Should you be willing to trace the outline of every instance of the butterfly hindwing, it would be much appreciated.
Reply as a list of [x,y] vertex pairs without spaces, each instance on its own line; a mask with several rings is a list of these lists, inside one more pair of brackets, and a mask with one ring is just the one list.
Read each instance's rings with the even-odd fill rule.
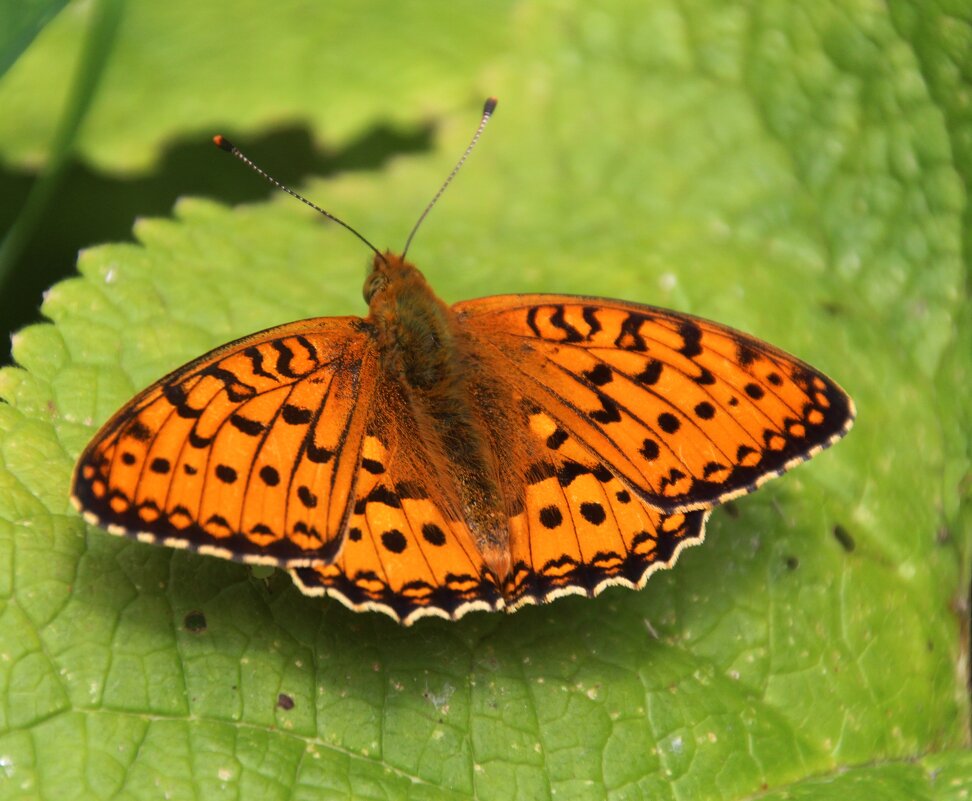
[[614,300],[553,295],[496,296],[454,305],[460,324],[480,343],[498,352],[513,380],[531,386],[539,406],[546,408],[591,452],[610,465],[652,506],[671,512],[706,509],[751,490],[838,440],[850,427],[854,414],[851,400],[836,384],[806,364],[750,336],[718,324],[662,309]]
[[382,386],[375,393],[375,402],[363,443],[350,519],[342,550],[335,561],[291,570],[295,581],[306,595],[331,595],[353,610],[377,610],[407,625],[426,615],[455,619],[474,609],[493,610],[505,606],[496,577],[491,574],[461,515],[450,511],[451,504],[442,496],[442,482],[430,468],[428,445],[418,434],[412,414],[393,387]]
[[707,511],[665,513],[644,503],[606,464],[594,457],[545,410],[534,408],[528,412],[528,430],[523,435],[535,439],[543,456],[527,471],[524,513],[511,519],[511,543],[512,569],[503,588],[511,611],[525,604],[546,602],[567,594],[594,596],[610,586],[642,587],[654,570],[673,566],[682,547],[702,542]]
[[372,384],[378,366],[371,339],[361,335],[358,318],[321,318],[273,328],[222,347],[184,366],[142,392],[103,427],[81,456],[75,473],[73,499],[89,519],[115,533],[248,562],[288,565],[333,558],[341,544],[368,405],[359,399],[360,388]]

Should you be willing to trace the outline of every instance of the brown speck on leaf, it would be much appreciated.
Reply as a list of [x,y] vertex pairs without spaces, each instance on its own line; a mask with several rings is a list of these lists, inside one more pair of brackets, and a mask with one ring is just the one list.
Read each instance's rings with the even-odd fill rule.
[[851,534],[840,524],[836,524],[833,528],[832,534],[844,550],[849,553],[854,551],[856,544]]
[[196,633],[200,633],[206,631],[208,626],[206,617],[204,613],[198,610],[187,613],[184,618],[184,627],[189,631]]

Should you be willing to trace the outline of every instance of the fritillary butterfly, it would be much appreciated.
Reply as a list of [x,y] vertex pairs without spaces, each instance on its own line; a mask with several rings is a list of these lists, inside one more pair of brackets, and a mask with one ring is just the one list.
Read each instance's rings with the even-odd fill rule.
[[[513,610],[572,594],[594,596],[611,585],[641,588],[656,569],[671,567],[684,547],[702,542],[708,512],[813,456],[843,436],[853,424],[853,402],[835,383],[809,365],[742,332],[686,314],[619,300],[546,294],[504,295],[444,305],[404,255],[376,251],[364,290],[369,316],[311,319],[282,325],[232,342],[190,362],[138,394],[102,428],[79,458],[72,499],[88,521],[120,535],[233,560],[286,567],[304,594],[333,596],[354,610],[378,610],[405,624],[429,615],[455,619],[473,610]],[[474,144],[496,104],[488,101]],[[217,143],[248,161],[222,138]]]

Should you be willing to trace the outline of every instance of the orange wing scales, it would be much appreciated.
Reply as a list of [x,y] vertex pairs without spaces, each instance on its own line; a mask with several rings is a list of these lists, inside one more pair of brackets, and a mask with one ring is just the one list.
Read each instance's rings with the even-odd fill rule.
[[373,380],[376,361],[351,319],[308,321],[276,328],[214,351],[150,387],[111,420],[78,460],[73,498],[88,518],[115,533],[249,562],[289,565],[332,559],[340,547],[368,405],[358,402],[360,382]]
[[525,512],[511,521],[513,569],[503,588],[510,611],[527,604],[542,603],[569,594],[595,596],[610,586],[642,587],[655,570],[673,566],[683,547],[703,542],[707,511],[667,514],[643,503],[607,465],[596,460],[547,413],[535,410],[529,417],[529,434],[544,444],[546,457],[528,471]]
[[354,505],[343,549],[335,562],[291,570],[296,583],[305,594],[333,596],[352,609],[380,611],[408,625],[423,616],[437,616],[455,619],[472,610],[496,610],[505,605],[498,581],[487,568],[464,523],[443,513],[444,503],[417,456],[424,448],[413,439],[400,416],[408,411],[398,409],[397,426],[376,430],[380,423],[365,437]]
[[614,467],[648,504],[670,512],[707,509],[752,490],[838,440],[851,426],[854,413],[850,398],[832,381],[802,362],[754,338],[715,323],[652,307],[557,296],[510,296],[458,304],[455,308],[464,324],[493,346],[531,389],[530,397],[538,407],[548,409],[592,452]]

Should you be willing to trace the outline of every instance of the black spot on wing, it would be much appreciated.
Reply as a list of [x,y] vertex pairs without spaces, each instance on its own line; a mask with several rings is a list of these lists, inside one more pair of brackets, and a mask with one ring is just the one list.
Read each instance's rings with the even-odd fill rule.
[[557,506],[549,505],[540,509],[539,516],[540,523],[546,528],[549,529],[557,528],[563,521],[563,516],[561,511]]
[[737,362],[744,367],[748,367],[758,360],[759,355],[746,341],[736,340]]
[[537,324],[536,319],[539,309],[539,307],[534,306],[529,308],[527,313],[526,320],[528,326],[537,338],[541,338],[541,333]]
[[591,340],[603,329],[596,315],[597,310],[593,307],[584,307],[582,311],[582,316],[589,329],[586,339]]
[[394,553],[403,553],[408,544],[404,534],[396,528],[381,532],[381,543],[387,551]]
[[622,418],[617,403],[604,393],[598,392],[597,397],[601,405],[601,409],[594,410],[589,413],[589,416],[598,423],[605,424],[620,422]]
[[162,387],[162,394],[171,405],[177,407],[187,403],[188,395],[185,389],[182,385],[173,383],[174,384],[167,384]]
[[306,508],[315,508],[318,503],[318,497],[305,485],[299,485],[297,492],[298,498],[303,506]]
[[213,441],[214,437],[206,437],[201,435],[194,429],[189,432],[188,441],[191,447],[198,449],[204,449],[210,447]]
[[614,479],[614,475],[602,464],[596,464],[592,469],[592,475],[601,483],[606,483]]
[[231,532],[232,529],[227,520],[221,515],[217,514],[213,514],[206,520],[206,524],[218,527],[227,531]]
[[188,402],[188,396],[184,387],[178,384],[168,384],[163,387],[162,391],[165,398],[175,409],[177,414],[181,417],[187,419],[196,419],[200,417],[205,409],[192,407]]
[[701,342],[702,332],[698,325],[690,320],[684,320],[679,327],[679,333],[683,340],[683,345],[679,350],[680,353],[691,359],[696,357],[702,353]]
[[663,365],[659,360],[651,359],[645,366],[641,373],[635,376],[635,381],[647,386],[655,385],[661,376],[663,369]]
[[446,541],[446,535],[439,526],[433,523],[424,523],[421,530],[423,538],[430,544],[437,547],[444,545]]
[[609,366],[603,362],[598,364],[593,368],[583,372],[583,377],[592,384],[599,387],[610,383],[613,379],[613,372]]
[[616,346],[623,349],[635,351],[647,351],[647,346],[646,342],[640,331],[641,325],[651,320],[646,314],[632,312],[627,314],[621,326],[621,330],[615,341]]
[[229,465],[220,464],[215,467],[215,476],[222,482],[228,484],[236,483],[237,477],[237,471]]
[[152,436],[152,431],[141,421],[136,419],[129,424],[125,431],[128,436],[138,441],[143,442],[148,441]]
[[566,460],[557,472],[558,483],[563,487],[568,487],[578,476],[591,474],[592,470],[588,467],[574,461]]
[[235,413],[230,416],[229,421],[232,426],[241,432],[249,436],[257,436],[263,432],[267,427],[259,421],[248,418],[238,413]]
[[313,430],[309,429],[305,438],[304,452],[308,460],[316,464],[325,464],[330,461],[335,452],[325,447],[318,446],[314,443]]
[[316,363],[320,361],[320,359],[316,348],[304,335],[297,335],[296,340],[306,351],[309,360]]
[[643,440],[642,447],[638,450],[646,460],[650,462],[656,460],[660,453],[660,449],[658,443],[651,439],[647,438]]
[[359,515],[364,513],[369,503],[380,503],[393,508],[401,508],[401,502],[399,496],[383,485],[378,485],[371,490],[367,495],[357,500],[354,507],[354,514]]
[[741,463],[748,459],[752,455],[757,453],[754,448],[745,445],[741,445],[737,448],[736,461]]
[[664,433],[672,434],[678,431],[680,427],[680,420],[674,415],[668,412],[664,412],[659,414],[657,419],[658,425]]
[[267,371],[263,367],[263,355],[259,348],[255,346],[250,346],[243,351],[243,355],[250,361],[252,371],[256,375],[276,381],[277,377]]
[[256,389],[252,386],[244,383],[232,372],[215,364],[205,368],[200,374],[212,377],[221,382],[228,397],[232,402],[237,403],[252,397],[256,394]]
[[312,420],[312,411],[311,409],[287,403],[282,407],[281,416],[284,421],[291,425],[306,425]]
[[296,378],[300,376],[292,370],[291,365],[295,355],[283,340],[275,340],[270,344],[277,354],[275,368],[278,373],[288,378]]
[[564,309],[563,305],[557,305],[550,319],[550,324],[564,333],[563,341],[569,343],[581,342],[585,339],[576,328],[565,321],[564,314]]
[[559,426],[552,434],[548,436],[546,443],[547,447],[552,450],[557,450],[568,438],[567,432]]
[[583,502],[580,506],[580,512],[582,517],[591,524],[598,526],[602,524],[606,519],[606,513],[602,505],[596,502]]

